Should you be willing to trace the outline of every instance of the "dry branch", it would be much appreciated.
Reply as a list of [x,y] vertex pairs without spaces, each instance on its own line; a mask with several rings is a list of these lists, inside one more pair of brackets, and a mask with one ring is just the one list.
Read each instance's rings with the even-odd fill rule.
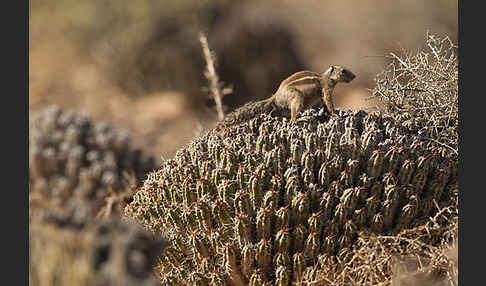
[[378,97],[386,106],[386,111],[395,116],[397,121],[417,132],[445,149],[456,157],[458,153],[458,135],[457,131],[458,119],[458,73],[457,46],[453,44],[449,37],[442,38],[426,33],[426,43],[424,49],[414,54],[403,51],[401,56],[390,52],[391,63],[375,78],[376,84],[372,97]]
[[210,51],[208,42],[206,37],[201,31],[199,34],[199,39],[201,43],[202,48],[206,63],[206,71],[203,73],[209,82],[209,92],[215,102],[219,121],[223,120],[225,116],[223,109],[222,100],[223,96],[232,92],[226,88],[223,89],[223,83],[219,81],[219,78],[216,72],[215,67],[215,58],[214,54]]

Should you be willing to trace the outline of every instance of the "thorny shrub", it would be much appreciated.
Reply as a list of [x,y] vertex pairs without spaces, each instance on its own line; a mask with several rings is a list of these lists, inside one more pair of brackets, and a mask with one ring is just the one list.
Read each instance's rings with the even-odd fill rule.
[[458,70],[457,47],[447,36],[442,38],[438,36],[427,33],[425,49],[421,50],[414,54],[409,52],[403,51],[401,56],[390,52],[391,62],[375,79],[376,85],[372,92],[372,98],[378,97],[385,105],[386,111],[394,116],[399,123],[435,142],[448,151],[449,155],[458,157]]

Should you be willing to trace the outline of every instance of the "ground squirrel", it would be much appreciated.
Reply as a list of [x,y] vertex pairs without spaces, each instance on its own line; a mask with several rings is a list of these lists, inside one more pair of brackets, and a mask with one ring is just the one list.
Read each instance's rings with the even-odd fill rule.
[[332,65],[326,71],[321,74],[310,71],[302,71],[292,74],[281,83],[278,89],[270,98],[260,101],[248,103],[227,116],[218,126],[228,126],[248,120],[256,114],[276,109],[288,109],[291,113],[291,121],[296,123],[297,115],[302,111],[309,108],[316,103],[322,98],[326,107],[330,114],[334,114],[333,95],[333,91],[337,83],[342,82],[348,83],[356,77],[350,70],[338,65]]
[[264,100],[267,103],[272,103],[281,108],[288,108],[291,112],[291,121],[296,122],[297,113],[310,107],[322,98],[329,112],[334,115],[333,97],[333,90],[337,83],[342,82],[348,83],[355,78],[355,74],[342,66],[334,65],[328,68],[325,72],[321,74],[309,71],[303,71],[295,73],[290,76],[281,83],[276,93],[268,99]]

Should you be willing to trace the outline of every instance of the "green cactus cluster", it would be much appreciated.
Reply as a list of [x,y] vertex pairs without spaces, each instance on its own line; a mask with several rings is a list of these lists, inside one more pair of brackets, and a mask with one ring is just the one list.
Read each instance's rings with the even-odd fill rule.
[[155,162],[153,158],[143,156],[142,151],[131,147],[130,137],[126,131],[118,129],[103,122],[97,122],[84,115],[69,111],[65,111],[54,105],[39,111],[33,114],[30,121],[29,140],[29,165],[30,193],[54,200],[65,209],[70,208],[78,223],[83,223],[101,208],[110,189],[116,192],[122,192],[137,180],[141,181],[145,173],[155,168]]
[[125,214],[137,220],[150,230],[164,234],[171,243],[161,258],[159,268],[163,285],[289,285],[314,280],[320,266],[352,248],[359,231],[364,230],[380,234],[395,234],[404,229],[421,225],[440,208],[454,204],[457,193],[457,162],[443,156],[437,146],[395,123],[392,117],[358,111],[339,111],[337,117],[328,118],[323,109],[310,109],[303,112],[296,125],[285,118],[275,118],[267,114],[260,114],[241,125],[210,131],[192,141],[187,148],[180,149],[174,158],[164,162],[160,169],[151,173],[125,209]]

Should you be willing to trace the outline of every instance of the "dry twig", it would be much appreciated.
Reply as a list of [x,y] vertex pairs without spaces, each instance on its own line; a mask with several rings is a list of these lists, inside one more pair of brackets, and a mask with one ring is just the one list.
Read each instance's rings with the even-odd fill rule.
[[199,34],[199,39],[201,43],[202,48],[206,63],[206,71],[203,73],[209,82],[209,86],[208,90],[216,104],[217,114],[218,112],[218,118],[220,121],[224,119],[225,115],[223,110],[222,99],[224,95],[231,93],[231,88],[223,88],[223,83],[219,81],[219,78],[216,72],[215,67],[215,58],[214,54],[210,51],[208,42],[206,37],[201,31]]

